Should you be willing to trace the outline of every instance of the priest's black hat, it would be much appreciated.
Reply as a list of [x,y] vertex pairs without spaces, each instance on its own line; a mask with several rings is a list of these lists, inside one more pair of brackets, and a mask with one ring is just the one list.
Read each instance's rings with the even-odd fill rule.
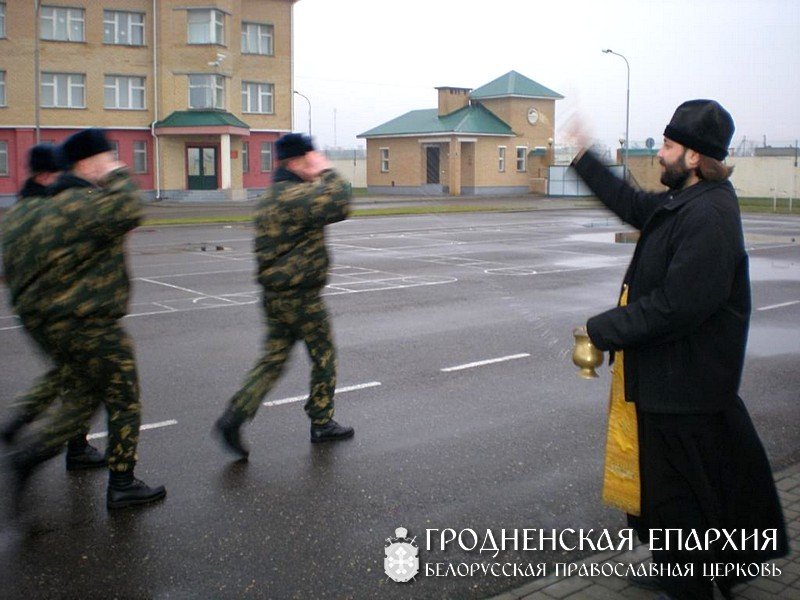
[[734,131],[734,123],[730,113],[714,100],[698,99],[684,102],[676,110],[670,122],[664,132],[664,136],[699,153],[721,161],[727,156],[729,147]]

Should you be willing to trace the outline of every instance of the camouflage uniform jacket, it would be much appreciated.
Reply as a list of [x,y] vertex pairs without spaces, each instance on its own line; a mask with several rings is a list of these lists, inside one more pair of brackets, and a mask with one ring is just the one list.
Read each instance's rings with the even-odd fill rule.
[[97,187],[69,173],[63,175],[48,191],[51,197],[30,197],[11,208],[2,223],[3,257],[5,276],[14,308],[23,321],[34,319],[40,322],[76,318],[121,318],[127,311],[129,284],[124,255],[124,235],[138,225],[141,219],[141,204],[135,185],[125,171],[115,171]]
[[325,170],[316,182],[306,182],[286,169],[276,170],[273,186],[259,200],[255,215],[256,234],[255,249],[258,265],[258,280],[266,292],[281,293],[321,289],[327,282],[329,258],[325,242],[324,226],[346,219],[349,215],[351,195],[349,184],[333,170]]

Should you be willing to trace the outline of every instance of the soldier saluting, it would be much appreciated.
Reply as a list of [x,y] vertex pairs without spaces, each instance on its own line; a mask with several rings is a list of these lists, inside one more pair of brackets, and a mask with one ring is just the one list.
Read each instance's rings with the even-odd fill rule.
[[38,465],[59,453],[68,439],[78,434],[101,403],[106,407],[109,434],[107,507],[111,509],[152,502],[166,496],[164,486],[150,487],[134,477],[140,418],[139,389],[132,342],[119,321],[127,312],[130,286],[125,264],[124,238],[141,220],[140,197],[123,164],[114,159],[109,142],[101,129],[87,129],[70,136],[60,148],[68,169],[52,187],[50,198],[34,198],[14,206],[3,221],[3,252],[6,278],[14,308],[29,335],[64,374],[65,401],[60,409],[46,419],[39,431],[17,443],[7,459],[17,507],[26,483]]
[[334,411],[333,399],[336,380],[336,360],[329,319],[320,291],[327,282],[329,262],[324,231],[326,225],[346,219],[349,215],[351,195],[348,183],[330,167],[329,161],[315,150],[309,136],[288,133],[276,142],[279,164],[272,186],[260,200],[255,213],[256,236],[255,249],[258,265],[258,280],[264,291],[263,299],[268,330],[264,353],[249,373],[242,388],[233,396],[223,414],[214,425],[214,434],[220,438],[225,449],[244,459],[250,452],[242,442],[240,429],[244,421],[254,417],[263,398],[275,384],[296,341],[303,340],[313,363],[309,397],[304,408],[311,421],[311,443],[345,439],[353,436],[354,428],[342,426],[332,419]]

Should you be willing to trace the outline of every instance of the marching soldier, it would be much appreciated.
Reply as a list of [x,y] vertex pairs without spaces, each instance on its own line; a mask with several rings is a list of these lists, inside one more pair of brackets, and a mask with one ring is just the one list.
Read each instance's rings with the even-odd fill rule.
[[107,138],[101,129],[86,129],[71,136],[62,144],[62,156],[70,171],[63,173],[51,189],[51,198],[38,197],[14,206],[3,222],[3,250],[6,276],[12,303],[27,332],[61,371],[64,388],[64,405],[45,420],[40,430],[17,443],[7,460],[12,476],[17,507],[25,485],[37,466],[61,451],[66,441],[80,432],[101,403],[106,407],[109,435],[107,508],[112,509],[156,501],[166,496],[164,486],[150,487],[134,477],[140,418],[139,389],[132,342],[119,321],[127,312],[130,285],[125,265],[124,236],[138,225],[142,217],[139,195],[123,164],[114,160]]
[[[9,445],[24,426],[30,423],[60,396],[64,385],[63,381],[62,366],[49,370],[30,391],[16,400],[13,406],[14,415],[0,427],[0,438]],[[56,182],[62,169],[60,154],[56,148],[49,144],[39,144],[31,148],[28,158],[29,177],[18,194],[18,202],[23,203],[33,198],[46,197],[50,195],[49,187]],[[103,467],[107,464],[104,454],[87,442],[88,422],[83,431],[67,442],[66,467],[68,471]]]
[[244,459],[250,452],[242,441],[240,428],[245,421],[253,418],[263,398],[275,384],[296,341],[304,341],[313,364],[309,397],[304,408],[311,421],[311,443],[345,439],[354,436],[354,428],[342,426],[332,419],[334,408],[333,398],[336,380],[336,360],[329,319],[321,292],[327,281],[329,262],[324,230],[326,225],[346,219],[349,215],[351,195],[349,184],[331,168],[328,160],[313,149],[311,138],[300,134],[287,134],[276,142],[279,165],[271,188],[260,200],[255,214],[256,235],[255,248],[258,264],[258,280],[264,291],[263,299],[268,330],[264,353],[248,375],[242,388],[234,395],[224,413],[214,425],[214,434],[219,437],[225,449]]

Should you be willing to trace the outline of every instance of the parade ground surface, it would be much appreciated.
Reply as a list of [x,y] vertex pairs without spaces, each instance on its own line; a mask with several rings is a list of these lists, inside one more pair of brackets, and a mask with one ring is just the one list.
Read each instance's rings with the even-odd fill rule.
[[[479,551],[489,529],[500,539],[501,530],[618,530],[626,525],[622,514],[600,503],[609,373],[604,365],[595,380],[579,379],[571,358],[574,328],[614,304],[634,244],[614,241],[627,228],[602,209],[561,210],[358,218],[330,226],[331,278],[324,294],[332,316],[339,363],[336,419],[356,428],[353,440],[327,445],[309,444],[309,424],[303,410],[310,364],[302,346],[297,346],[282,378],[244,432],[252,450],[249,462],[232,462],[208,433],[260,352],[264,328],[252,253],[253,228],[246,224],[139,228],[129,238],[133,298],[126,325],[135,340],[144,409],[137,475],[150,484],[165,484],[169,493],[163,504],[109,513],[105,507],[105,472],[65,473],[63,456],[49,462],[30,482],[23,519],[15,524],[3,517],[0,541],[0,595],[4,598],[173,598],[422,599],[517,597],[532,578],[513,571],[459,574],[446,565],[551,565],[582,560],[593,552],[562,549]],[[776,471],[795,468],[800,455],[800,219],[774,215],[743,216],[751,265],[753,308],[747,359],[741,391]],[[0,388],[5,406],[47,369],[11,312],[4,292],[0,313]],[[394,582],[384,571],[385,546],[402,526],[419,547],[419,574],[409,583]],[[479,546],[471,550],[470,533],[441,550],[442,531],[476,532]],[[103,414],[92,427],[94,444],[105,447]],[[5,515],[9,502],[5,492],[0,507]],[[796,501],[789,520],[798,519]]]

